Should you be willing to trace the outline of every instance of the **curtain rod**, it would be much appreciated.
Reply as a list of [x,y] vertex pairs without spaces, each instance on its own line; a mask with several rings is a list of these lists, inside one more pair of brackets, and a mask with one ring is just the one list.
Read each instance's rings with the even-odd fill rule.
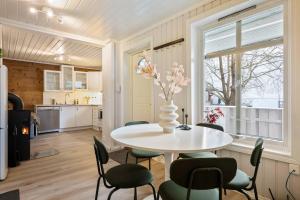
[[225,16],[218,19],[218,21],[221,21],[226,19],[232,17],[236,16],[244,12],[251,10],[256,9],[257,6],[255,5],[253,6],[251,6],[247,8],[241,10]]
[[160,45],[156,47],[153,48],[153,50],[158,50],[169,46],[174,45],[179,43],[184,42],[184,38],[179,38],[181,39],[178,39],[174,41],[166,43],[162,45]]

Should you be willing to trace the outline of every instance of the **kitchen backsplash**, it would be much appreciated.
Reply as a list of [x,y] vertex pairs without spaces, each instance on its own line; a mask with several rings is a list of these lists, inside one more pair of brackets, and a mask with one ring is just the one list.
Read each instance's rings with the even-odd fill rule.
[[[65,96],[66,96],[66,97],[67,104],[73,104],[74,102],[74,100],[78,99],[78,104],[87,104],[98,105],[102,105],[102,93],[100,92],[79,91],[73,91],[75,92],[45,92],[43,94],[43,104],[52,104],[52,99],[56,99],[54,100],[58,103],[56,104],[64,104],[65,102]],[[87,97],[89,97],[89,102],[87,102]],[[65,95],[68,93],[70,95]]]

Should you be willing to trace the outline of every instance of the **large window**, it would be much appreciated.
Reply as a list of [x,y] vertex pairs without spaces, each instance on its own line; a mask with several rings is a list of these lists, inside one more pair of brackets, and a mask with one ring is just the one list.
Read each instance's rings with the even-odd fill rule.
[[227,24],[218,25],[205,31],[204,36],[205,45],[204,49],[205,55],[204,70],[205,74],[204,117],[212,113],[216,108],[221,110],[224,115],[219,117],[216,122],[224,127],[225,131],[231,133],[256,137],[262,137],[280,141],[284,140],[283,128],[284,92],[284,59],[283,36],[283,8],[279,6]]

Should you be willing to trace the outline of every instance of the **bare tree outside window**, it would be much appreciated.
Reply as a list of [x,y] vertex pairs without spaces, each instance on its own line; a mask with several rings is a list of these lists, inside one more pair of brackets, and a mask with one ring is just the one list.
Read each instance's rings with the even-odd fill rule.
[[225,55],[213,58],[209,58],[205,60],[206,71],[206,88],[209,98],[214,96],[220,99],[220,103],[229,106],[235,105],[236,89],[237,84],[240,84],[241,90],[243,94],[254,89],[262,95],[267,92],[272,92],[267,90],[272,87],[278,95],[278,102],[282,98],[283,72],[283,46],[281,45],[270,47],[252,50],[244,53],[242,57],[241,72],[241,79],[240,83],[236,83],[235,55],[231,54],[229,55]]

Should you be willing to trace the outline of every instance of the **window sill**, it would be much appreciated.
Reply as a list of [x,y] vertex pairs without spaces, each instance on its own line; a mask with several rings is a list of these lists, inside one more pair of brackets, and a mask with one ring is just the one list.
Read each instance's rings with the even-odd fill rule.
[[[265,148],[261,157],[274,160],[286,163],[298,164],[299,165],[300,163],[294,159],[293,158],[291,155],[291,153],[286,151],[280,151],[268,148]],[[251,154],[253,149],[253,144],[252,146],[238,141],[234,141],[233,143],[225,148],[227,150],[233,151],[250,155]]]

